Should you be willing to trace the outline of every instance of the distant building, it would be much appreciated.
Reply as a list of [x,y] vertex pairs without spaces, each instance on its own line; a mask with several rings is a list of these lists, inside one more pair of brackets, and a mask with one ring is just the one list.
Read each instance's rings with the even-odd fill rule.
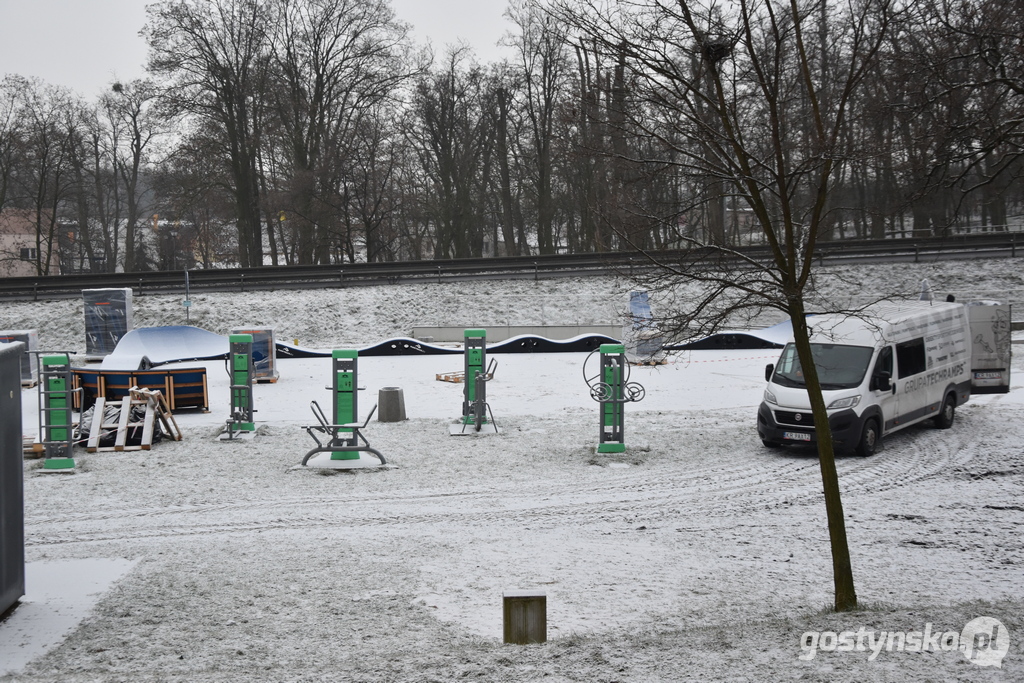
[[[33,276],[37,274],[37,262],[36,227],[33,211],[18,209],[6,209],[0,212],[0,276],[7,277]],[[50,263],[49,274],[55,275],[60,273],[58,258],[55,253]]]

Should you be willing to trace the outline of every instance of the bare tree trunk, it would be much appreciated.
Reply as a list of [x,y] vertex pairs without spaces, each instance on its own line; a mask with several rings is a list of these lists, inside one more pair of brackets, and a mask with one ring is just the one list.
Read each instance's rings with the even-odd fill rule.
[[821,387],[811,349],[802,297],[797,296],[790,299],[789,312],[793,324],[794,340],[807,388],[813,414],[822,483],[823,487],[833,567],[835,606],[836,611],[856,610],[857,602],[837,470],[835,462],[834,447],[825,404],[822,397]]

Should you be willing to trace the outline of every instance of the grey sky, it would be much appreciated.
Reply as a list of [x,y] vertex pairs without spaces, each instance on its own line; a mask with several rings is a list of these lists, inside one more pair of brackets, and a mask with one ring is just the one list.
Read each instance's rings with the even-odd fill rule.
[[[100,93],[114,78],[126,80],[142,76],[147,47],[138,34],[144,23],[146,0],[0,0],[0,25],[5,36],[0,43],[0,74],[12,73],[38,77],[50,83],[68,87],[89,99]],[[437,51],[462,39],[472,47],[481,62],[496,60],[506,52],[494,45],[510,27],[502,15],[506,7],[505,0],[391,0],[397,16],[414,27],[414,38],[421,43],[430,40]]]

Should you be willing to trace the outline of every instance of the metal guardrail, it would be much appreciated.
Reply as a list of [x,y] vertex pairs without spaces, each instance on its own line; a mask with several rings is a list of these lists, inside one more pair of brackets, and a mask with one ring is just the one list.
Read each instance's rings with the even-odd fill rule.
[[[339,287],[473,279],[514,279],[624,273],[653,265],[653,261],[677,263],[694,263],[713,254],[711,249],[640,251],[439,260],[294,266],[270,266],[259,268],[191,270],[187,273],[190,290],[211,292],[287,288]],[[942,238],[864,240],[819,243],[817,257],[821,263],[861,262],[879,260],[912,261],[991,256],[1017,256],[1017,233],[983,233]],[[82,289],[131,287],[137,295],[179,293],[185,290],[186,271],[156,271],[125,273],[97,273],[51,276],[6,278],[0,282],[0,299],[15,300],[80,296]],[[733,255],[717,254],[714,259],[727,261],[743,258],[765,262],[772,257],[767,245],[751,245],[731,248]]]

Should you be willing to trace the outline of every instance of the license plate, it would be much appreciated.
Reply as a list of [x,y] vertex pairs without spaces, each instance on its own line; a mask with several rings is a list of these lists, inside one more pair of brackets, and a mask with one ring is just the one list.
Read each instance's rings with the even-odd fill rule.
[[997,372],[975,372],[974,375],[975,379],[1001,379],[1003,373]]
[[811,441],[811,434],[802,432],[783,432],[783,438],[792,440],[807,441]]

